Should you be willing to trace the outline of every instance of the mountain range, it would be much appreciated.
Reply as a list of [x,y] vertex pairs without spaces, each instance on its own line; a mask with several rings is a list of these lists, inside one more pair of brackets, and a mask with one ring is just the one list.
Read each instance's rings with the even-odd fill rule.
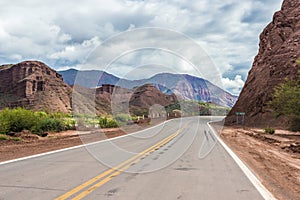
[[105,84],[109,84],[119,86],[125,88],[130,89],[147,84],[151,84],[155,86],[162,92],[169,95],[174,94],[177,96],[178,100],[192,100],[204,102],[211,102],[223,106],[228,107],[232,107],[236,101],[237,97],[225,91],[217,86],[206,80],[201,78],[192,76],[187,74],[179,74],[163,73],[157,74],[151,77],[146,79],[134,80],[129,80],[120,78],[106,72],[98,70],[91,70],[81,71],[74,69],[70,69],[63,71],[58,71],[59,74],[61,74],[64,80],[68,85],[72,85],[76,84],[85,87],[92,88],[99,87]]
[[[91,116],[95,114],[100,115],[110,115],[114,112],[118,112],[127,113],[129,109],[132,114],[139,113],[147,115],[149,110],[153,105],[158,104],[162,106],[167,106],[171,104],[177,103],[177,99],[174,94],[170,95],[164,94],[154,86],[145,84],[132,90],[105,83],[102,87],[94,88],[90,88],[78,85],[74,85],[70,86],[64,82],[62,76],[45,64],[39,61],[24,61],[16,64],[0,65],[0,109],[9,108],[21,107],[29,109],[50,112],[60,112],[78,114],[83,114]],[[123,106],[129,103],[128,108]],[[116,94],[112,92],[117,90]]]

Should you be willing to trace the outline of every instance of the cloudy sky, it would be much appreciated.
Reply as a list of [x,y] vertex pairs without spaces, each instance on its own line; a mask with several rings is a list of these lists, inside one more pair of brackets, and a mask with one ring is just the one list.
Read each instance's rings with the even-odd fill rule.
[[[237,95],[243,85],[255,55],[257,55],[259,34],[272,19],[274,12],[280,9],[282,0],[177,0],[170,1],[156,0],[87,0],[83,1],[71,0],[26,0],[22,1],[14,0],[1,0],[0,5],[0,64],[15,63],[25,60],[39,60],[44,62],[55,69],[82,68],[87,69],[90,54],[94,52],[102,45],[120,41],[117,34],[121,34],[125,31],[133,31],[140,28],[153,27],[164,29],[166,34],[162,35],[160,31],[156,32],[152,30],[146,34],[138,34],[136,42],[141,44],[127,48],[137,35],[133,34],[132,40],[126,44],[127,39],[122,38],[123,43],[115,46],[126,51],[119,51],[120,55],[115,55],[118,59],[112,58],[117,61],[110,67],[105,69],[113,74],[131,79],[143,78],[149,76],[149,65],[154,62],[156,70],[161,65],[164,70],[178,73],[190,73],[196,75],[187,66],[193,56],[201,57],[204,53],[212,60],[200,73],[215,73],[207,68],[213,62],[218,75],[225,89]],[[170,31],[174,31],[177,35],[186,36],[186,40],[195,42],[202,50],[196,53],[189,48],[186,43],[179,42],[182,48],[187,50],[183,53],[173,52],[172,48],[179,49],[173,45],[178,43],[177,37],[168,37]],[[134,71],[132,66],[148,66],[143,73],[128,73]],[[152,41],[151,46],[158,49],[142,49],[138,51],[133,47],[149,47],[149,43],[144,41]],[[166,45],[172,43],[166,50],[162,44],[162,39]],[[102,57],[104,52],[109,55],[109,50],[98,52]],[[173,70],[165,70],[173,64]],[[208,76],[204,76],[208,79],[213,80]]]

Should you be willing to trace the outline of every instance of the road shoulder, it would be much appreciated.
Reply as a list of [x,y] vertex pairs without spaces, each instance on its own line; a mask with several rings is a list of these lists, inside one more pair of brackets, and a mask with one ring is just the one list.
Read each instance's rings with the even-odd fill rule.
[[279,200],[288,199],[297,199],[300,195],[300,153],[290,148],[298,144],[297,141],[297,137],[282,137],[283,131],[278,131],[279,133],[273,136],[265,135],[258,131],[258,129],[245,129],[240,128],[224,127],[221,133],[221,137],[223,140],[239,157],[256,175],[267,189]]

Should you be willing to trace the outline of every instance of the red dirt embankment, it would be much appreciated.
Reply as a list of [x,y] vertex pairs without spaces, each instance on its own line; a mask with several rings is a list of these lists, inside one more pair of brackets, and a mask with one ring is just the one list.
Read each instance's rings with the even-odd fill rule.
[[225,142],[256,175],[271,193],[273,193],[276,198],[280,200],[294,200],[299,199],[300,195],[300,132],[296,133],[280,130],[276,130],[275,135],[264,134],[263,130],[259,129],[247,129],[232,127],[225,127],[221,132],[221,137]]

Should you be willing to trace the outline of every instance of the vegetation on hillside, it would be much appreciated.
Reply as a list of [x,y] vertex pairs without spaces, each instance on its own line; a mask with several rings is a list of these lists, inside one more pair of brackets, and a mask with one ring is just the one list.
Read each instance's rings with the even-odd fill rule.
[[273,99],[269,104],[274,111],[277,117],[278,116],[283,115],[288,117],[290,119],[291,123],[290,129],[293,131],[300,131],[300,72],[297,80],[287,80],[283,83],[276,87],[274,92]]
[[46,132],[50,131],[57,132],[64,130],[73,129],[76,121],[70,119],[71,116],[69,114],[59,113],[48,113],[40,111],[34,111],[28,110],[21,108],[10,109],[6,108],[0,112],[0,134],[8,134],[12,132],[20,132],[24,130],[29,130],[33,133],[40,135],[42,135]]

